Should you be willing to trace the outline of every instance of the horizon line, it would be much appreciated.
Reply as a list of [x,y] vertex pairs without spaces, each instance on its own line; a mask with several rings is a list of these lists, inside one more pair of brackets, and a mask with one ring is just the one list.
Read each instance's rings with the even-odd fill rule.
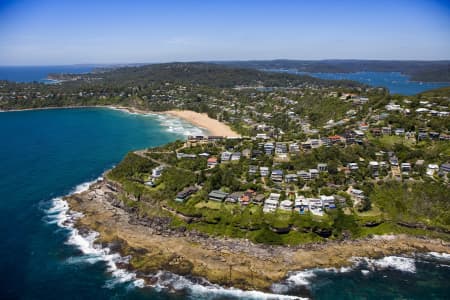
[[228,59],[206,60],[173,60],[153,62],[120,62],[98,63],[93,62],[79,63],[46,64],[0,64],[0,67],[29,67],[58,66],[100,66],[123,65],[144,65],[159,64],[182,63],[204,63],[227,62],[258,62],[262,61],[266,62],[275,61],[296,61],[300,62],[317,61],[317,62],[324,61],[362,61],[385,62],[450,62],[450,58],[446,59],[375,59],[367,58],[369,59],[349,58],[332,58],[310,59],[277,58],[273,58],[269,59]]

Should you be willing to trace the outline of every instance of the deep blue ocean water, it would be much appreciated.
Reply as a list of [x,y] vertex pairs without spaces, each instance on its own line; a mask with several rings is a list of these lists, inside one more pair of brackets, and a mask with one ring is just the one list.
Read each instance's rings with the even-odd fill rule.
[[0,66],[0,80],[6,80],[18,82],[32,82],[34,81],[47,83],[52,81],[47,80],[48,74],[53,73],[70,73],[77,74],[91,72],[94,68],[94,66],[84,65],[65,65],[61,66]]
[[344,80],[344,79],[356,81],[375,87],[383,87],[388,88],[391,94],[414,95],[425,91],[442,87],[450,86],[450,83],[428,82],[422,82],[410,81],[408,76],[398,72],[366,72],[344,73],[316,73],[300,72],[295,70],[278,69],[269,71],[292,73],[290,74],[304,74],[323,79],[340,80]]
[[[190,125],[177,120],[160,116],[148,116],[134,115],[114,110],[95,108],[89,109],[64,109],[0,113],[0,230],[2,237],[0,252],[0,299],[199,299],[203,298],[222,299],[250,298],[257,299],[268,296],[255,293],[244,293],[217,288],[205,289],[191,284],[187,279],[172,277],[167,280],[182,288],[177,294],[152,288],[138,288],[130,281],[121,282],[111,276],[106,262],[82,253],[79,248],[67,243],[71,232],[49,221],[49,209],[53,206],[55,197],[68,194],[79,184],[95,179],[118,162],[130,150],[159,145],[172,141],[196,130]],[[443,260],[430,257],[412,258],[392,257],[380,260],[364,261],[353,269],[337,270],[320,270],[295,273],[285,282],[274,286],[274,291],[282,292],[315,299],[447,299],[450,294],[450,261],[448,256]]]

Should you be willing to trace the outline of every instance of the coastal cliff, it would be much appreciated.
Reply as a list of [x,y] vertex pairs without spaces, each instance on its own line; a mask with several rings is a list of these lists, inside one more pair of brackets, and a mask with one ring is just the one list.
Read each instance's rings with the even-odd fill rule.
[[380,257],[396,254],[412,254],[418,252],[450,252],[450,243],[441,240],[416,237],[407,235],[379,236],[355,240],[333,241],[322,243],[313,243],[294,246],[272,246],[252,243],[248,240],[210,236],[206,234],[181,228],[173,228],[170,224],[170,212],[166,216],[142,217],[132,208],[124,204],[120,196],[123,191],[121,185],[108,179],[103,179],[95,183],[85,192],[65,197],[73,211],[81,212],[83,216],[78,220],[76,226],[82,231],[94,230],[99,233],[98,243],[131,258],[123,267],[136,271],[136,275],[152,285],[156,271],[163,270],[178,274],[205,278],[212,283],[241,288],[246,290],[253,289],[269,291],[273,283],[279,282],[286,278],[291,271],[319,268],[350,266],[354,257]]

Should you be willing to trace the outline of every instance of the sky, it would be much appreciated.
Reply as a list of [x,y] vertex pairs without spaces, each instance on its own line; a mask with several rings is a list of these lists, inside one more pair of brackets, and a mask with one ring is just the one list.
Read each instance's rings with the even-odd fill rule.
[[52,65],[75,64],[144,63],[183,61],[276,59],[391,59],[450,60],[450,1],[418,0],[337,1],[313,0],[276,0],[270,1],[220,0],[166,0],[162,1],[142,0],[0,0],[0,65]]

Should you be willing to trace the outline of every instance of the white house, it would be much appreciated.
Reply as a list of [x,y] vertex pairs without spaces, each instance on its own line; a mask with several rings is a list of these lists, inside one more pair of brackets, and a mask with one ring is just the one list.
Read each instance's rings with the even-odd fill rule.
[[439,166],[436,164],[428,164],[426,172],[427,175],[431,177],[435,175],[439,170]]

